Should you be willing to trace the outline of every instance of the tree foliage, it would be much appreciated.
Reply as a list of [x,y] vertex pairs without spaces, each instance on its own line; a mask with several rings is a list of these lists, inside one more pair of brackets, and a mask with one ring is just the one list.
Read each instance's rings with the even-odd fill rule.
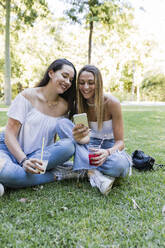
[[[5,97],[5,102],[8,106],[11,102],[11,72],[10,51],[10,34],[12,29],[14,29],[14,32],[19,30],[23,27],[22,26],[21,24],[26,25],[33,25],[35,20],[38,16],[45,17],[48,12],[47,4],[45,0],[19,0],[21,1],[15,0],[2,0],[0,4],[3,9],[2,11],[6,10],[5,11],[6,16],[5,23],[5,83],[4,87]],[[13,13],[11,27],[10,25],[10,21],[11,13]]]
[[114,29],[118,32],[123,33],[126,28],[130,28],[130,26],[128,20],[128,16],[131,17],[130,13],[128,14],[128,10],[131,8],[126,4],[125,0],[121,5],[120,1],[113,0],[109,1],[105,0],[91,0],[85,1],[81,0],[75,1],[77,0],[67,0],[71,5],[70,9],[66,11],[67,16],[72,20],[70,21],[76,22],[80,24],[84,21],[89,27],[88,49],[88,63],[91,63],[92,45],[92,39],[94,27],[95,24],[100,23],[107,27],[109,31]]
[[144,96],[146,100],[157,101],[165,101],[165,95],[164,91],[165,87],[165,75],[163,74],[158,74],[156,75],[152,75],[148,77],[146,77],[142,83],[142,93]]
[[[72,61],[78,71],[83,65],[88,63],[89,21],[89,7],[86,1],[75,1],[75,6],[73,6],[77,12],[73,12],[79,23],[69,23],[65,17],[59,18],[43,8],[39,8],[39,1],[32,1],[28,4],[34,3],[32,8],[36,11],[35,15],[26,9],[24,1],[11,0],[11,17],[11,26],[10,30],[11,36],[10,52],[11,56],[11,71],[12,93],[12,99],[22,89],[28,87],[33,87],[41,78],[45,70],[50,63],[57,58],[64,57]],[[92,19],[94,24],[93,28],[92,45],[92,57],[91,62],[97,66],[101,70],[104,81],[104,87],[105,91],[117,94],[123,100],[127,100],[128,94],[131,94],[133,85],[135,95],[137,92],[137,87],[141,87],[145,77],[149,78],[148,73],[149,70],[154,70],[158,56],[156,56],[157,43],[152,39],[147,37],[139,32],[132,24],[132,15],[128,5],[128,9],[124,4],[120,9],[120,1],[94,1],[99,4],[93,8],[93,14]],[[156,79],[155,87],[145,86],[141,91],[143,99],[152,100],[154,99],[159,100],[164,98],[159,93],[164,92],[164,84],[159,84]],[[1,24],[3,28],[0,33],[0,98],[4,95],[3,79],[4,55],[4,31],[5,21],[3,20]],[[4,18],[5,11],[4,7],[0,4],[0,16]],[[23,13],[32,17],[31,22],[28,23],[28,18],[23,17]],[[155,90],[158,83],[160,87],[159,92]],[[111,13],[113,9],[120,14]],[[112,4],[114,8],[108,8]],[[148,94],[149,90],[151,92],[157,92]],[[46,14],[46,18],[42,17]],[[79,2],[79,9],[77,6]]]

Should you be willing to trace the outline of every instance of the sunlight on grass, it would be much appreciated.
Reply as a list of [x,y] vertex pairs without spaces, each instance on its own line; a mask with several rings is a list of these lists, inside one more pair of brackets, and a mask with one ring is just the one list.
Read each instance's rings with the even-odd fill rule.
[[0,104],[0,108],[6,108],[6,109],[10,106],[8,106],[4,104]]
[[6,125],[7,119],[7,117],[6,112],[0,112],[0,131],[2,131],[3,130],[5,125]]
[[[25,247],[45,247],[102,248],[116,248],[165,247],[165,239],[164,216],[162,216],[162,208],[165,204],[164,194],[165,190],[165,170],[162,168],[154,171],[141,173],[133,169],[133,176],[115,180],[113,189],[107,197],[101,195],[97,189],[91,187],[86,179],[78,182],[75,180],[65,181],[44,185],[42,189],[39,187],[15,190],[7,190],[4,196],[0,200],[0,238],[1,248],[14,247],[20,248]],[[165,155],[164,151],[165,143],[165,107],[160,110],[159,107],[147,107],[143,112],[141,107],[124,107],[123,115],[124,117],[125,137],[126,149],[130,154],[136,149],[142,149],[145,153],[154,157],[158,163],[165,163]],[[5,126],[6,117],[4,113],[0,113],[0,119]],[[134,199],[140,208],[134,208],[132,199]],[[25,203],[18,201],[22,198],[28,199]]]

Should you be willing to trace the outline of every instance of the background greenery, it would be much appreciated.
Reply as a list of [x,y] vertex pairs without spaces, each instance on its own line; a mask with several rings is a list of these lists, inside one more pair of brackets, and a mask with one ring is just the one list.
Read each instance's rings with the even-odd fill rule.
[[[131,5],[131,1],[118,1],[114,0],[110,1],[102,0],[78,1],[72,0],[60,0],[63,2],[64,12],[62,16],[58,18],[58,8],[53,9],[48,6],[46,0],[3,0],[0,3],[0,15],[1,19],[0,26],[0,99],[4,102],[4,85],[5,47],[5,25],[6,3],[10,1],[11,3],[10,15],[11,13],[10,30],[11,79],[12,89],[12,99],[24,88],[29,87],[33,87],[41,78],[48,65],[54,60],[61,57],[65,57],[73,62],[78,70],[85,64],[89,63],[89,49],[91,53],[90,62],[100,68],[103,74],[105,91],[117,94],[120,100],[140,100],[165,101],[164,87],[165,83],[165,76],[162,67],[162,53],[164,48],[159,42],[156,37],[147,34],[138,29],[135,20],[135,12]],[[90,43],[89,37],[92,31],[92,39]]]
[[[0,248],[17,247],[17,248],[28,247],[45,247],[100,248],[142,248],[149,248],[165,247],[165,217],[162,213],[162,208],[165,203],[165,172],[164,168],[158,170],[155,166],[155,170],[150,172],[139,172],[133,169],[133,176],[122,179],[116,180],[113,188],[107,197],[102,196],[96,188],[91,188],[87,180],[79,181],[73,180],[58,182],[37,187],[18,190],[7,190],[4,196],[0,200]],[[136,149],[140,149],[155,158],[157,163],[165,163],[165,155],[164,151],[165,143],[164,122],[165,124],[164,106],[156,107],[132,106],[123,106],[123,110],[125,131],[125,140],[127,152],[131,154]],[[139,208],[134,208],[133,199],[138,204]],[[2,116],[0,112],[0,121]]]
[[[135,15],[131,5],[120,5],[121,1],[109,1],[113,4],[108,6],[108,1],[88,1],[90,6],[82,8],[74,3],[84,1],[62,1],[71,3],[66,9],[70,11],[59,18],[56,11],[52,11],[43,0],[11,0],[11,16],[10,39],[12,99],[24,88],[32,87],[40,80],[47,66],[54,60],[61,57],[65,57],[73,62],[78,70],[84,65],[88,63],[88,42],[90,25],[93,21],[91,62],[100,68],[103,74],[105,91],[110,91],[121,100],[146,100],[165,101],[164,95],[165,77],[160,65],[162,51],[155,37],[142,33],[134,23]],[[7,189],[4,196],[0,200],[0,248],[17,247],[37,247],[110,248],[139,248],[144,247],[148,248],[165,247],[165,217],[162,213],[162,208],[165,203],[165,168],[143,173],[133,170],[133,175],[120,180],[116,180],[113,189],[107,197],[102,196],[96,188],[91,188],[87,180],[77,182],[73,180],[53,183],[38,187],[18,190]],[[136,149],[140,149],[155,158],[157,163],[165,163],[165,156],[164,152],[165,142],[164,126],[165,120],[165,107],[123,106],[123,111],[125,127],[125,140],[127,152],[131,154]],[[0,5],[0,88],[0,100],[4,101],[5,29],[6,0],[1,0]],[[6,112],[0,112],[0,129],[4,126],[7,120]],[[140,208],[134,208],[133,200],[137,203]],[[107,13],[111,13],[112,19],[107,19]],[[106,3],[100,7],[99,2]]]

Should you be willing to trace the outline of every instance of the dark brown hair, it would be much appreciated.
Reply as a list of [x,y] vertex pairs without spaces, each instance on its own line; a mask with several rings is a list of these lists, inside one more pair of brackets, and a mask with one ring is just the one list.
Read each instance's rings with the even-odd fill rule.
[[43,78],[42,79],[36,86],[37,87],[41,87],[46,86],[49,82],[50,78],[49,75],[49,71],[53,70],[55,72],[62,69],[63,65],[68,65],[72,67],[74,71],[74,78],[73,78],[71,87],[65,92],[62,94],[60,94],[61,97],[65,99],[68,103],[68,113],[69,119],[71,119],[73,115],[76,111],[76,78],[77,74],[76,70],[74,66],[71,62],[66,59],[58,59],[53,62],[52,62],[46,71]]

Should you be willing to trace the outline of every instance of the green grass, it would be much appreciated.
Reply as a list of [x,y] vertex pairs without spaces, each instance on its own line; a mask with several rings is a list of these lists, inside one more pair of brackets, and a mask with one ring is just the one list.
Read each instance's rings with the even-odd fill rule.
[[[141,173],[133,169],[133,175],[116,181],[112,190],[107,197],[102,196],[96,188],[91,188],[87,180],[78,182],[74,180],[53,183],[45,185],[43,188],[37,187],[38,191],[31,188],[16,190],[8,190],[0,200],[0,248],[14,247],[19,248],[31,247],[88,248],[137,248],[146,247],[148,248],[165,247],[165,216],[162,215],[162,208],[165,203],[165,169],[157,169],[154,171]],[[123,106],[123,110],[125,131],[125,141],[128,153],[132,153],[136,149],[141,149],[147,154],[152,155],[158,163],[165,163],[165,107],[147,107]],[[132,198],[139,205],[140,209],[134,209]],[[22,198],[27,198],[27,201],[23,203],[18,200]],[[0,121],[2,114],[0,113]]]
[[7,108],[10,107],[4,104],[0,103],[0,108]]
[[7,119],[6,112],[0,112],[0,131],[1,129],[1,128],[5,126],[6,124]]

